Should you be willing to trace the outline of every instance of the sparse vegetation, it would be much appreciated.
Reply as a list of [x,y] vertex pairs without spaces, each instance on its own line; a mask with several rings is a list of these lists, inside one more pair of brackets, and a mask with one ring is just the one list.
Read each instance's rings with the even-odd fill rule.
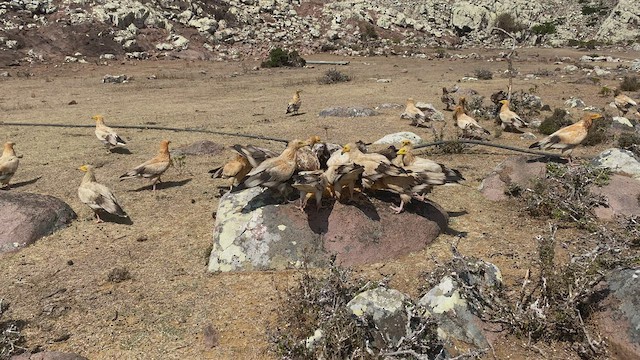
[[332,84],[351,81],[352,77],[346,74],[345,74],[334,68],[325,71],[324,75],[318,78],[318,83],[324,85],[328,84]]
[[640,82],[636,76],[625,76],[621,82],[619,88],[623,91],[636,91],[640,90]]
[[525,26],[518,22],[516,20],[514,16],[508,13],[501,13],[496,18],[494,26],[502,29],[510,33],[515,33],[525,29]]
[[107,277],[108,281],[110,282],[119,283],[131,279],[131,275],[128,269],[123,267],[124,268],[115,268],[110,271]]
[[294,50],[290,52],[279,47],[271,50],[267,59],[261,63],[261,66],[266,68],[281,67],[302,67],[306,65],[306,61]]
[[503,329],[525,340],[534,349],[538,349],[534,344],[540,341],[558,341],[570,343],[572,348],[582,359],[598,359],[605,354],[606,346],[604,340],[585,326],[585,321],[597,307],[599,300],[603,298],[605,288],[598,286],[604,278],[605,271],[633,264],[636,260],[632,242],[634,237],[628,235],[634,232],[636,237],[640,234],[637,218],[626,219],[621,226],[599,227],[591,234],[573,240],[577,249],[575,254],[571,254],[571,261],[564,263],[556,256],[557,242],[556,237],[556,226],[551,225],[548,233],[537,237],[537,256],[526,273],[524,281],[510,289],[500,286],[493,286],[470,280],[473,274],[482,268],[475,265],[482,262],[475,258],[462,255],[453,247],[453,259],[442,265],[426,276],[426,282],[430,284],[446,274],[454,277],[457,282],[464,285],[459,287],[471,310],[484,321],[501,324]]
[[594,121],[592,126],[589,130],[587,137],[583,140],[582,145],[589,146],[593,146],[602,143],[606,141],[610,138],[609,134],[609,130],[612,124],[612,118],[607,116],[601,119]]
[[572,124],[573,122],[568,118],[567,113],[564,109],[556,108],[551,116],[545,118],[540,125],[539,129],[540,133],[545,135],[549,135],[555,132],[561,128]]
[[397,345],[382,335],[382,331],[375,326],[371,319],[356,317],[347,309],[347,303],[360,293],[378,286],[353,278],[350,270],[331,265],[328,274],[315,276],[311,275],[308,269],[303,270],[298,284],[287,292],[277,318],[276,328],[268,331],[271,344],[277,355],[284,359],[374,359],[388,352],[407,351],[418,354],[435,354],[442,348],[436,333],[436,323],[414,313],[410,314],[406,329],[414,332]]
[[435,57],[438,58],[446,58],[448,54],[444,48],[437,48],[435,53]]
[[613,92],[613,90],[606,85],[602,86],[598,94],[603,97],[610,97]]
[[3,315],[8,308],[8,303],[5,302],[4,299],[0,298],[0,359],[7,359],[25,350],[22,346],[24,342],[24,339],[20,331],[20,326],[21,322],[17,321],[2,321]]
[[633,152],[636,156],[640,157],[640,136],[634,133],[622,133],[617,140],[617,144],[619,148],[627,150]]
[[602,45],[602,43],[595,40],[590,40],[586,41],[574,39],[570,39],[567,41],[567,45],[573,47],[582,48],[592,50],[597,48],[597,47]]
[[490,70],[484,69],[476,69],[474,73],[475,77],[481,80],[490,80],[493,78],[493,74]]
[[557,32],[556,27],[554,23],[552,22],[544,22],[544,23],[536,25],[534,25],[531,29],[532,33],[536,34],[537,35],[542,35],[553,34]]
[[591,211],[595,206],[606,205],[605,199],[600,196],[593,195],[590,191],[591,186],[602,186],[608,183],[610,176],[610,170],[605,168],[597,168],[591,165],[579,166],[568,166],[551,163],[547,163],[546,177],[535,180],[532,187],[523,191],[521,197],[525,205],[525,210],[531,215],[537,217],[544,217],[570,223],[574,223],[582,229],[593,225],[595,218]]
[[368,22],[364,21],[363,21],[359,23],[359,27],[361,40],[365,41],[374,40],[378,39],[379,37],[376,31],[376,27],[372,24]]

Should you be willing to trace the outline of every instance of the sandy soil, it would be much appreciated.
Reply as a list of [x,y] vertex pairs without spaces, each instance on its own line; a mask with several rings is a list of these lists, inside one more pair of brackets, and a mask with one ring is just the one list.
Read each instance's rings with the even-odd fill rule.
[[[162,179],[168,183],[155,193],[146,189],[143,180],[117,181],[120,174],[155,155],[160,139],[171,139],[173,148],[205,139],[225,145],[250,143],[279,150],[282,144],[228,136],[148,130],[120,130],[133,154],[107,153],[89,128],[16,127],[0,125],[0,142],[12,139],[23,158],[13,182],[37,181],[9,190],[49,194],[65,200],[80,216],[68,227],[15,254],[0,256],[0,297],[12,304],[5,317],[28,322],[23,332],[29,348],[76,352],[94,359],[269,359],[266,328],[278,311],[278,295],[295,280],[295,272],[208,274],[206,268],[218,191],[223,182],[211,179],[206,172],[229,157],[229,151],[213,156],[188,156],[182,170],[170,169]],[[440,106],[440,89],[481,68],[506,71],[507,62],[472,60],[432,60],[396,58],[350,58],[351,64],[338,69],[356,78],[352,82],[334,85],[318,85],[316,79],[328,68],[250,70],[257,62],[225,63],[175,61],[48,65],[8,68],[13,77],[0,80],[0,121],[69,124],[92,124],[91,115],[102,113],[107,124],[173,126],[264,135],[287,139],[317,134],[332,142],[371,141],[391,132],[411,131],[430,139],[430,130],[416,129],[398,117],[401,110],[385,110],[382,115],[370,118],[318,118],[318,111],[329,106],[361,105],[374,107],[382,103],[403,103],[408,96]],[[426,250],[389,262],[360,267],[357,274],[375,279],[390,276],[392,286],[418,297],[420,273],[435,267],[434,259],[447,259],[451,242],[458,241],[460,251],[496,263],[503,271],[508,285],[521,280],[535,255],[535,236],[546,230],[546,222],[525,217],[513,203],[490,203],[476,190],[482,178],[511,153],[497,149],[476,147],[461,155],[433,155],[436,160],[461,170],[467,179],[466,185],[436,188],[431,198],[452,214],[450,228],[466,236],[443,235]],[[562,76],[554,63],[556,55],[578,58],[586,53],[569,50],[529,50],[522,50],[514,66],[524,75],[543,68],[555,74],[535,80],[514,79],[514,90],[535,88],[545,103],[559,108],[569,96],[579,96],[589,105],[604,107],[611,99],[597,96],[600,86],[589,82],[574,82],[585,75]],[[98,180],[112,188],[133,220],[133,225],[95,224],[90,209],[80,203],[75,194],[82,175],[76,168],[85,163],[96,164]],[[499,337],[494,343],[497,359],[536,358],[540,354],[524,349],[520,340]],[[460,84],[486,96],[507,86],[507,80],[498,76],[491,80]],[[284,116],[284,110],[293,90],[303,89],[302,116]],[[542,345],[550,359],[571,359],[577,357],[559,344]],[[210,324],[219,334],[219,346],[209,350],[203,343],[203,329]],[[108,272],[120,266],[129,270],[133,279],[118,283],[107,281]],[[101,84],[104,74],[126,74],[135,78],[128,84]],[[506,132],[494,142],[526,147],[531,142]],[[575,155],[594,155],[608,145],[577,149]],[[625,59],[640,58],[639,54],[614,54]],[[602,84],[616,85],[618,79],[602,79]],[[377,78],[391,78],[391,83],[376,83]],[[496,125],[486,120],[484,124],[492,130]],[[336,59],[318,55],[308,59]],[[558,237],[571,235],[567,230]]]

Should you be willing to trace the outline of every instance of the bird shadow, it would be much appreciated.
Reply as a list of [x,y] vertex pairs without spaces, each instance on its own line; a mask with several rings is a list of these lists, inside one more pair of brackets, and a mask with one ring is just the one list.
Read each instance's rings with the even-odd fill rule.
[[536,157],[527,159],[526,162],[528,163],[532,163],[541,162],[546,163],[567,164],[569,161],[566,159],[558,157],[544,156],[539,156],[541,157]]
[[43,176],[39,176],[35,178],[30,180],[14,183],[10,185],[10,188],[5,188],[1,190],[8,190],[12,188],[19,188],[25,186],[30,185],[38,181]]
[[[249,200],[245,206],[241,209],[241,213],[245,214],[253,211],[259,208],[269,205],[277,205],[283,203],[283,198],[279,193],[268,188],[265,188],[262,192],[258,194]],[[236,192],[233,189],[232,192]]]
[[133,154],[130,150],[126,148],[117,147],[109,150],[112,154],[113,153],[128,155]]
[[289,116],[291,117],[304,115],[307,113],[305,112],[300,112],[298,113],[293,113]]
[[360,192],[356,192],[354,195],[353,200],[347,201],[344,203],[347,205],[352,205],[360,211],[366,216],[370,219],[374,221],[380,221],[380,216],[376,209],[376,208],[372,201],[364,194]]
[[[325,201],[328,199],[324,199],[323,204],[320,209],[317,209],[315,205],[315,200],[311,200],[312,204],[308,204],[304,211],[306,214],[309,227],[315,234],[323,234],[327,233],[328,229],[329,221],[329,217],[333,210],[335,203],[334,199],[330,199],[330,201]],[[329,205],[325,205],[325,203],[329,202]]]
[[[184,185],[192,181],[192,180],[193,179],[189,178],[184,180],[178,181],[171,181],[161,182],[156,184],[156,190],[166,189],[175,187],[179,187]],[[150,190],[153,189],[153,185],[147,185],[142,187],[141,187],[134,190],[129,190],[133,192],[138,192],[146,190]]]
[[121,217],[116,215],[111,214],[105,211],[99,211],[100,220],[101,218],[104,222],[115,223],[125,225],[133,225],[133,222],[129,216],[125,217]]

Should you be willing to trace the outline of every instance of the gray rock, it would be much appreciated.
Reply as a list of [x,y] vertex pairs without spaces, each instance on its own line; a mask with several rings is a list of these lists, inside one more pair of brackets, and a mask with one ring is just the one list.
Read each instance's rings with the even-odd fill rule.
[[401,104],[395,103],[384,103],[377,106],[376,105],[375,110],[379,110],[396,109],[401,109],[405,107],[406,106]]
[[425,248],[447,226],[448,216],[437,204],[412,201],[406,211],[396,215],[389,208],[389,202],[398,202],[397,196],[381,193],[367,198],[357,193],[352,204],[333,202],[332,206],[316,210],[313,203],[303,213],[292,203],[282,204],[282,200],[274,199],[271,191],[258,188],[251,188],[223,195],[219,202],[213,234],[213,247],[209,261],[208,270],[214,272],[265,270],[278,270],[306,265],[313,267],[325,267],[333,253],[336,257],[336,262],[344,267],[388,260]]
[[[452,276],[445,276],[438,285],[431,289],[418,301],[418,305],[423,306],[426,310],[426,315],[434,317],[438,324],[438,335],[445,341],[459,340],[480,348],[486,348],[488,343],[480,325],[480,320],[470,311],[466,302],[463,298],[459,289],[461,285]],[[502,278],[500,270],[493,264],[479,260],[475,263],[467,265],[473,270],[465,274],[459,274],[465,282],[464,286],[473,286],[496,287],[501,286]]]
[[612,220],[618,215],[627,216],[631,216],[640,214],[640,181],[623,175],[613,174],[608,184],[601,187],[594,186],[590,188],[591,193],[604,196],[607,200],[608,207],[600,206],[594,208],[594,213],[599,219],[608,220]]
[[520,137],[520,139],[527,140],[534,140],[538,138],[534,135],[534,134],[530,132],[525,132],[527,133],[523,133]]
[[637,5],[637,2],[633,0],[619,0],[609,13],[607,18],[601,24],[594,38],[599,41],[618,42],[632,40],[637,40],[640,35],[640,29],[638,29],[637,24],[640,19],[640,9]]
[[14,251],[31,244],[40,238],[67,226],[76,216],[75,212],[64,202],[52,196],[24,193],[16,193],[8,191],[0,191],[0,252]]
[[620,359],[639,359],[640,353],[640,268],[613,270],[606,278],[609,294],[599,305],[603,311],[594,315],[599,329],[606,337],[611,358]]
[[320,117],[367,117],[379,115],[379,113],[373,109],[365,107],[352,106],[354,107],[335,107],[324,109],[318,113]]
[[355,316],[363,318],[371,318],[378,329],[390,339],[392,343],[397,343],[402,337],[406,336],[407,314],[405,307],[406,303],[410,301],[406,295],[397,290],[380,287],[363,292],[354,297],[347,305],[349,309]]
[[414,133],[410,132],[397,132],[399,133],[388,134],[374,142],[374,144],[396,145],[400,143],[401,141],[406,140],[410,140],[414,144],[421,144],[424,140],[419,136]]
[[504,193],[512,186],[518,186],[522,188],[526,188],[531,186],[533,179],[544,177],[546,173],[546,164],[542,162],[538,162],[527,156],[520,156],[516,157],[510,157],[497,166],[482,182],[479,191],[488,199],[494,201],[506,200],[509,197]]
[[584,108],[586,105],[583,100],[580,99],[575,97],[571,97],[571,98],[565,101],[565,106],[569,107],[570,108],[575,108],[577,107]]
[[615,116],[612,119],[615,124],[618,124],[624,126],[622,127],[626,127],[633,128],[634,127],[630,120],[625,117]]
[[127,58],[140,60],[144,60],[149,58],[150,57],[148,53],[146,52],[142,52],[137,51],[133,52],[128,52],[125,54],[127,57]]
[[428,121],[444,121],[445,118],[443,113],[436,109],[432,104],[428,103],[419,102],[414,105],[419,109],[422,110],[425,115],[425,119]]
[[0,77],[9,77],[11,76],[9,72],[7,71],[2,71],[4,72],[0,72]]
[[112,75],[108,74],[103,77],[102,82],[103,83],[125,83],[129,81],[129,77],[128,76],[124,74],[118,75]]
[[466,2],[458,2],[453,6],[452,11],[451,25],[461,32],[466,33],[476,29],[485,28],[489,25],[489,12],[486,8]]
[[596,166],[608,168],[612,170],[613,172],[629,176],[635,178],[636,180],[640,180],[640,160],[630,151],[616,148],[612,148],[604,151],[599,154],[592,160],[592,164]]
[[629,68],[632,71],[640,72],[640,59],[635,59],[631,64]]
[[579,70],[579,68],[577,66],[573,65],[568,65],[564,67],[563,71],[568,74],[573,73]]

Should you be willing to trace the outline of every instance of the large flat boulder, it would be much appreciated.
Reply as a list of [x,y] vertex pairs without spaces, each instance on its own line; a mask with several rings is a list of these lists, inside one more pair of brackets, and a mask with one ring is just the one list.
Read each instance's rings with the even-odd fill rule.
[[352,204],[346,204],[325,200],[325,207],[316,211],[312,200],[304,213],[292,203],[283,204],[272,196],[272,191],[252,188],[232,193],[227,193],[220,199],[213,235],[213,247],[209,261],[208,271],[215,272],[258,270],[278,270],[300,266],[324,267],[334,255],[338,264],[348,266],[383,261],[399,257],[424,248],[446,229],[449,215],[436,204],[414,201],[407,206],[407,211],[397,215],[389,208],[390,202],[398,202],[397,196],[385,194],[370,198],[358,193]]
[[0,191],[0,253],[16,250],[33,243],[40,238],[68,225],[76,216],[75,212],[66,203],[52,196],[28,193]]
[[599,219],[608,220],[614,219],[618,215],[625,216],[640,215],[640,181],[636,179],[621,175],[613,174],[610,179],[607,185],[600,187],[594,186],[590,189],[592,193],[604,196],[607,200],[608,207],[599,206],[594,209],[594,213]]
[[483,181],[480,187],[481,193],[488,199],[494,201],[499,201],[509,199],[505,192],[511,187],[509,186],[516,185],[524,188],[532,186],[532,181],[538,178],[544,177],[546,173],[546,163],[537,161],[538,157],[524,156],[510,157],[498,165]]

